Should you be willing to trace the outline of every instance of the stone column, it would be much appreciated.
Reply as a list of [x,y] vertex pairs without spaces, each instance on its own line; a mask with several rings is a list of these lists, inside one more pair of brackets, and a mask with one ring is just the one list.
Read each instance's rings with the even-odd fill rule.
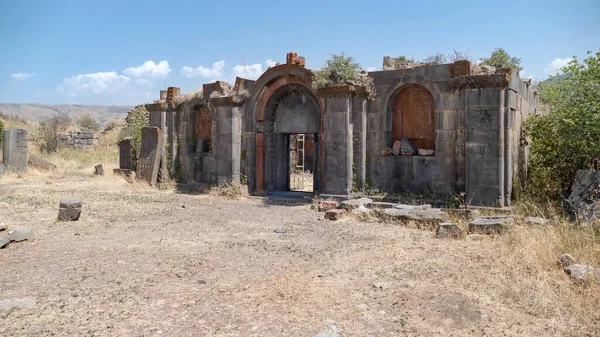
[[21,129],[5,129],[3,132],[3,162],[6,167],[16,172],[27,172],[28,148],[28,131]]
[[213,150],[216,155],[218,182],[220,184],[232,183],[236,184],[240,183],[241,138],[242,120],[242,116],[241,103],[233,101],[232,97],[221,97],[219,98],[214,98],[210,100],[211,107],[216,113],[216,126],[217,130],[216,135],[217,139],[213,141]]
[[366,155],[367,115],[367,103],[368,93],[365,91],[360,91],[353,99],[353,112],[352,116],[353,122],[353,178],[358,189],[363,190],[365,186],[366,174]]
[[466,89],[465,94],[468,102],[467,109],[466,170],[466,200],[474,205],[499,206],[504,206],[505,202],[504,188],[505,166],[505,135],[504,131],[505,121],[505,93],[503,88],[480,88],[476,89]]
[[324,89],[318,92],[324,103],[323,117],[324,121],[323,143],[324,155],[321,157],[325,160],[322,166],[324,168],[323,177],[324,185],[322,189],[325,194],[348,195],[352,192],[353,178],[353,124],[354,107],[353,100],[356,95],[357,89],[353,86],[344,86]]

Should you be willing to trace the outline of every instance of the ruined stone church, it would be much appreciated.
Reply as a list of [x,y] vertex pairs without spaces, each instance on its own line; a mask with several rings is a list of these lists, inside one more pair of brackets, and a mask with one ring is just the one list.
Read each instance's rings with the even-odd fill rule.
[[434,192],[440,195],[464,194],[467,202],[474,205],[506,206],[510,204],[513,187],[527,171],[527,148],[521,134],[522,121],[537,111],[538,95],[513,69],[496,69],[481,73],[467,60],[447,64],[368,72],[373,84],[371,93],[364,87],[351,85],[313,90],[313,72],[305,67],[304,59],[290,52],[286,63],[271,67],[255,81],[238,78],[233,88],[220,81],[203,85],[203,91],[195,95],[181,95],[178,88],[172,87],[161,93],[161,100],[145,105],[150,114],[150,125],[161,128],[165,138],[167,167],[171,176],[185,182],[215,184],[247,182],[249,193],[295,190],[290,173],[297,168],[308,172],[313,193],[340,195],[348,195],[355,189],[373,188],[392,193],[411,192],[415,193]]

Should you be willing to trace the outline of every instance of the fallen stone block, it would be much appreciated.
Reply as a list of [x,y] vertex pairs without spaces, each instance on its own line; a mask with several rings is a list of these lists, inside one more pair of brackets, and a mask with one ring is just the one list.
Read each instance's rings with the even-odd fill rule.
[[1,238],[0,239],[0,249],[2,249],[6,247],[7,247],[10,242],[10,238],[8,237],[3,237]]
[[463,234],[461,229],[459,225],[455,223],[443,222],[445,223],[440,223],[436,231],[436,236],[439,237],[445,237],[460,238]]
[[399,204],[398,204],[397,203],[394,207],[394,208],[399,209],[409,209],[407,210],[416,209],[431,209],[432,207],[432,206],[428,204],[418,205]]
[[43,170],[48,170],[48,171],[56,169],[57,167],[56,165],[42,158],[35,155],[31,155],[28,161],[28,165],[35,168]]
[[325,218],[330,220],[335,221],[340,219],[344,217],[347,213],[348,212],[344,209],[332,209],[325,212]]
[[357,208],[352,210],[351,212],[354,214],[365,215],[369,215],[370,213],[371,215],[372,209],[367,208],[364,206],[360,206]]
[[6,224],[2,223],[0,223],[0,231],[3,231],[8,229],[8,226]]
[[511,227],[514,222],[513,217],[507,216],[500,216],[496,217],[478,218],[469,224],[469,233],[490,234],[494,234],[501,233],[507,231]]
[[435,154],[435,150],[427,149],[418,149],[418,155],[421,156],[433,156]]
[[100,176],[104,175],[103,165],[101,164],[95,166],[95,173],[96,175],[100,175]]
[[479,217],[480,213],[478,210],[461,208],[457,209],[448,208],[443,210],[448,213],[450,216],[454,216],[460,218],[460,219],[469,220]]
[[81,212],[81,201],[77,199],[65,199],[60,201],[59,208],[59,212],[58,219],[61,221],[76,221],[79,219]]
[[414,155],[418,154],[418,148],[409,138],[405,137],[404,136],[401,140],[401,150],[403,154],[408,155]]
[[600,268],[596,268],[592,266],[588,265],[577,264],[574,259],[570,254],[562,254],[559,258],[558,262],[562,267],[564,272],[571,278],[576,281],[584,282],[593,280],[600,281]]
[[341,202],[341,205],[345,208],[351,210],[351,209],[355,209],[361,206],[361,205],[364,206],[368,204],[373,202],[373,200],[369,198],[363,197],[363,198],[347,200]]
[[333,200],[322,200],[324,201],[319,201],[318,210],[320,212],[325,212],[329,210],[334,209],[338,207],[338,202]]
[[18,242],[28,240],[32,240],[36,237],[35,236],[33,232],[30,228],[22,227],[17,227],[9,232],[9,240],[12,242]]
[[439,209],[401,208],[392,208],[390,209],[384,209],[379,213],[396,220],[407,221],[412,221],[422,223],[437,223],[444,222],[449,220],[449,215]]
[[393,208],[398,205],[394,203],[382,202],[372,202],[367,204],[366,203],[366,208],[375,209],[380,209]]
[[396,156],[400,155],[401,154],[402,146],[402,142],[400,141],[394,141],[392,148],[392,154]]

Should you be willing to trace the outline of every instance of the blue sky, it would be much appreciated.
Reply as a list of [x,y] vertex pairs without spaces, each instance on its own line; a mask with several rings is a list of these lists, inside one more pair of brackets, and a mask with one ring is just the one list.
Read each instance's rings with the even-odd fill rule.
[[168,86],[178,86],[185,92],[198,89],[202,84],[218,79],[232,80],[237,75],[253,79],[276,61],[284,62],[286,52],[293,51],[307,58],[307,68],[320,68],[332,52],[353,56],[364,68],[380,69],[383,56],[407,55],[419,59],[440,52],[448,54],[454,49],[468,53],[475,60],[488,56],[496,47],[503,47],[512,55],[521,58],[525,76],[544,79],[572,56],[583,58],[588,50],[600,50],[600,0],[562,1],[378,1],[312,1],[239,1],[228,0],[206,1],[87,1],[5,0],[0,3],[0,103],[20,103],[137,104],[158,98],[158,90]]

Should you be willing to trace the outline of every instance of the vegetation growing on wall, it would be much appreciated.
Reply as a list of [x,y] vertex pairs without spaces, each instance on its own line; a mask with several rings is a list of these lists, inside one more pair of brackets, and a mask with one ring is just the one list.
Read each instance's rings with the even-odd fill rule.
[[314,89],[321,89],[329,87],[353,85],[364,86],[370,94],[370,98],[374,98],[375,94],[373,83],[373,79],[369,77],[366,71],[362,71],[360,65],[350,56],[346,56],[343,54],[332,54],[330,59],[326,61],[324,66],[320,70],[314,71],[313,85]]
[[577,170],[589,168],[590,160],[600,158],[600,51],[595,53],[588,52],[588,57],[581,63],[576,58],[560,70],[563,74],[553,77],[541,84],[540,98],[543,103],[547,104],[549,111],[548,115],[539,115],[529,118],[524,125],[526,134],[531,138],[529,191],[539,195],[555,198],[568,195]]
[[[142,135],[142,128],[149,125],[149,121],[148,112],[144,105],[139,105],[129,112],[126,118],[126,126],[123,130],[121,138],[130,137],[133,139],[133,146],[137,154],[140,154]],[[136,170],[137,168],[137,160],[134,160],[133,165],[133,169]]]
[[486,65],[492,66],[496,68],[512,68],[518,71],[518,72],[522,70],[521,62],[520,58],[513,57],[508,54],[503,48],[496,48],[492,53],[490,57],[482,59],[482,63]]

